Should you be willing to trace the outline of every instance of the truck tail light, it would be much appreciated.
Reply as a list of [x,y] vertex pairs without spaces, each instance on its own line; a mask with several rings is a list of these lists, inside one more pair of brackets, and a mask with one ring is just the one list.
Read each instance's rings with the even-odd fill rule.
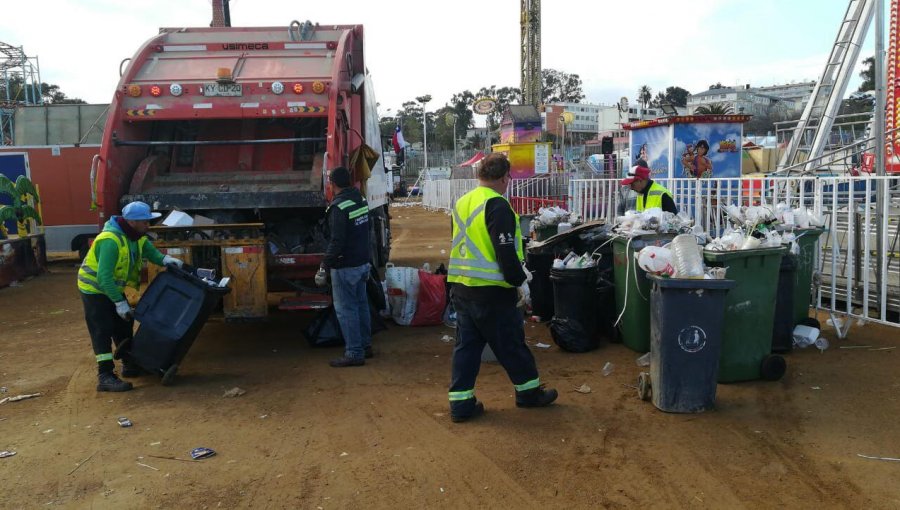
[[172,83],[169,88],[170,94],[177,97],[178,96],[182,95],[183,91],[183,89],[181,85],[176,83]]
[[319,81],[315,81],[312,85],[312,91],[317,94],[322,94],[325,90],[325,85],[323,82]]
[[137,97],[141,96],[142,92],[140,85],[134,84],[130,84],[132,85],[128,85],[127,90],[128,95],[132,97]]
[[150,94],[155,97],[159,97],[162,93],[161,89],[158,85],[154,85],[150,87]]
[[293,86],[293,92],[296,94],[302,94],[304,90],[304,86],[300,83],[295,83]]

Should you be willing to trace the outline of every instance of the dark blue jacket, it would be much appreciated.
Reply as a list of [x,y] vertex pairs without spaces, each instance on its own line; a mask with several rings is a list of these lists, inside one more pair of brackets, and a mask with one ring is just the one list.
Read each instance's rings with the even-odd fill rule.
[[327,269],[336,268],[357,267],[370,262],[369,213],[367,202],[358,189],[351,187],[341,191],[334,199],[326,212],[326,217],[328,228],[329,242],[322,265]]

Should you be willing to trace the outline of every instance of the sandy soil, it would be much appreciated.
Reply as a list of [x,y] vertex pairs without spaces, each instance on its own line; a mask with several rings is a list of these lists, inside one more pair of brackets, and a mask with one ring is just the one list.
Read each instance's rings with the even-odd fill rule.
[[[309,316],[277,313],[265,324],[208,323],[182,365],[178,385],[164,388],[154,376],[135,379],[136,390],[121,394],[97,393],[94,363],[75,286],[73,260],[55,262],[48,274],[0,291],[0,385],[9,389],[1,397],[42,391],[40,398],[0,405],[0,450],[15,450],[18,455],[0,460],[1,508],[389,508],[900,508],[900,463],[860,458],[857,454],[900,458],[897,350],[838,349],[845,345],[898,346],[898,330],[873,325],[853,326],[848,339],[840,342],[827,330],[833,348],[823,354],[808,349],[788,355],[789,370],[783,381],[719,385],[718,410],[698,415],[666,415],[635,396],[636,355],[621,345],[610,345],[583,355],[534,348],[543,380],[561,391],[558,406],[526,411],[514,406],[512,387],[499,365],[484,364],[477,391],[487,408],[486,416],[474,422],[453,425],[448,418],[446,396],[452,344],[440,340],[451,329],[393,327],[375,337],[377,356],[362,368],[334,370],[326,362],[340,350],[311,349],[300,334]],[[399,265],[445,262],[450,217],[412,207],[394,209],[394,261]],[[151,456],[187,458],[196,446],[213,447],[219,455],[197,463]],[[552,343],[545,325],[527,325],[528,342]],[[247,390],[240,398],[222,398],[233,386]],[[115,420],[126,415],[135,426],[121,429]],[[607,361],[616,368],[605,378],[600,370]],[[594,390],[587,395],[572,391],[584,383]]]

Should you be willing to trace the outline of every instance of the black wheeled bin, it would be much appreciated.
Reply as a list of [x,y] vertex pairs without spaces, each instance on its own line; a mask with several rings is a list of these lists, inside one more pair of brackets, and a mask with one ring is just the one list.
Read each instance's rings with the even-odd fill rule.
[[732,280],[712,279],[671,279],[648,275],[653,287],[650,294],[651,314],[650,374],[642,373],[638,381],[641,397],[646,400],[652,392],[652,402],[661,411],[676,413],[698,413],[713,408],[715,401],[718,373],[724,327],[726,296],[736,283]]
[[791,352],[793,345],[793,331],[795,324],[795,309],[794,305],[797,265],[796,257],[786,253],[782,259],[779,272],[774,319],[772,341],[772,352],[781,353]]
[[179,365],[210,315],[230,288],[211,285],[199,278],[191,271],[168,266],[165,272],[160,273],[149,285],[135,309],[135,317],[140,323],[127,353],[131,360],[146,370],[157,373],[163,377],[163,384],[172,384]]
[[550,326],[551,336],[561,349],[572,352],[586,352],[600,347],[597,332],[598,319],[595,307],[597,288],[597,266],[587,268],[559,269],[551,269],[551,280],[553,284],[554,307],[555,311]]
[[549,320],[554,316],[553,286],[550,277],[550,273],[554,259],[554,253],[543,253],[528,251],[526,257],[526,265],[531,272],[533,277],[529,285],[532,304],[532,311],[533,315],[540,317],[543,322]]

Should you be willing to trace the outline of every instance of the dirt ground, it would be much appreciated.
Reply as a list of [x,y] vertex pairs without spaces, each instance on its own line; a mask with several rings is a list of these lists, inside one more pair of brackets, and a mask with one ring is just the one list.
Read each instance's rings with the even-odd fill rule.
[[[844,345],[898,346],[898,331],[873,325],[853,326],[848,340],[838,341],[830,329],[825,332],[833,346],[823,354],[808,349],[788,355],[788,373],[782,381],[719,385],[716,411],[695,415],[665,414],[635,396],[636,354],[616,343],[584,355],[534,348],[543,381],[561,390],[558,405],[543,410],[516,409],[511,385],[499,365],[484,364],[476,390],[488,409],[485,417],[463,425],[450,423],[446,401],[452,345],[441,340],[450,328],[392,328],[375,336],[376,357],[362,368],[332,369],[326,364],[340,349],[311,349],[300,334],[309,316],[277,313],[265,324],[208,323],[182,365],[178,385],[164,388],[154,376],[135,379],[136,390],[120,394],[97,393],[94,362],[75,285],[74,260],[54,262],[48,274],[0,291],[0,385],[9,389],[1,397],[41,391],[41,397],[0,405],[0,450],[16,450],[17,456],[0,459],[1,508],[436,508],[900,508],[900,462],[872,460],[857,456],[900,457],[897,350],[838,349]],[[394,261],[399,265],[445,262],[450,218],[444,214],[413,207],[394,209]],[[188,458],[192,447],[213,447],[219,455],[197,463],[152,457]],[[552,343],[545,325],[527,325],[528,342]],[[222,398],[233,386],[247,390],[240,398]],[[115,420],[124,415],[135,425],[120,429]],[[594,390],[587,395],[572,390],[584,383]],[[608,361],[614,371],[604,378],[600,369]]]

